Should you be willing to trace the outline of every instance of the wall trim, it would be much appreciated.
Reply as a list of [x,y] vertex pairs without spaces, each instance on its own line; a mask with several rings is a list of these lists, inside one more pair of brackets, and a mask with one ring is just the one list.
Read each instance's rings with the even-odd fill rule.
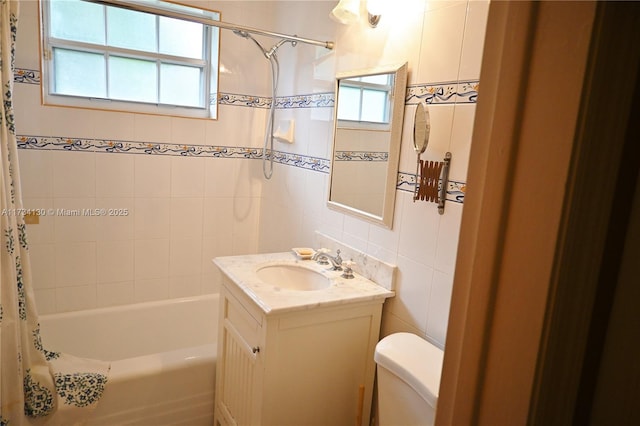
[[[407,86],[405,105],[414,105],[421,102],[434,105],[447,104],[476,103],[478,98],[479,80],[474,79],[445,82],[412,84]],[[302,94],[276,97],[276,108],[281,109],[316,108],[333,108],[335,104],[334,92],[319,92],[321,93]],[[227,105],[262,108],[269,108],[271,104],[271,97],[242,94],[219,92],[217,97],[219,105]],[[38,85],[41,83],[41,71],[22,68],[15,68],[14,82],[19,83]]]
[[[263,148],[231,146],[196,145],[83,138],[62,136],[18,135],[18,149],[59,150],[66,151],[164,155],[198,157],[249,159],[262,159]],[[478,94],[479,80],[462,80],[447,82],[408,85],[406,93],[405,105],[414,105],[421,102],[432,105],[465,104],[476,104]],[[335,104],[334,92],[324,92],[289,96],[280,96],[276,98],[276,109],[333,108]],[[330,160],[322,158],[274,150],[274,162],[285,165],[328,174],[330,170]],[[251,95],[226,93],[220,92],[217,97],[219,105],[259,108],[269,108],[272,102],[271,98]],[[14,83],[39,85],[41,81],[41,71],[17,67],[14,74]],[[467,183],[459,181],[449,181],[447,189],[447,201],[463,203]],[[416,174],[398,171],[396,190],[413,193],[416,185]],[[359,161],[370,161],[372,156],[365,153],[342,156],[340,160]]]

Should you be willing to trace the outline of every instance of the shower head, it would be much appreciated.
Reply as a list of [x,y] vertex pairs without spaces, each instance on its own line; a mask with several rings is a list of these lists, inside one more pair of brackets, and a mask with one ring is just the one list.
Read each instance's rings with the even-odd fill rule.
[[273,45],[269,51],[265,52],[265,57],[269,58],[274,55],[278,48],[284,44],[284,43],[289,42],[295,47],[297,45],[297,41],[294,40],[282,39]]

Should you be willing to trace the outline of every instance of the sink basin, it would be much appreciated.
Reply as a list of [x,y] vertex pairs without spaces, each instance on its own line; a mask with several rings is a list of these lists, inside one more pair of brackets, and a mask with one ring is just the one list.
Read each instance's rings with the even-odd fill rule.
[[330,280],[319,272],[308,268],[292,264],[276,264],[261,267],[256,272],[259,279],[268,284],[278,287],[291,290],[306,291],[320,290],[330,286]]

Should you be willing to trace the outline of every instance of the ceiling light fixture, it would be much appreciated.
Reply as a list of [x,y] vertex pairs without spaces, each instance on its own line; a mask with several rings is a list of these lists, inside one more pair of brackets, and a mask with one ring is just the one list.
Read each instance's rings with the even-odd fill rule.
[[358,19],[360,15],[360,0],[340,0],[337,6],[330,12],[330,18],[342,24],[348,24],[355,23]]

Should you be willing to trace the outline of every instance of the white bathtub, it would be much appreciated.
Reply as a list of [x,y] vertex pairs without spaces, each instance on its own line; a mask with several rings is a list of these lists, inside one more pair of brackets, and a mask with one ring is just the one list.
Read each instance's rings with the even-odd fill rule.
[[64,352],[76,356],[113,361],[105,392],[88,424],[93,425],[209,425],[213,423],[218,294],[193,297],[60,314],[44,315],[40,317],[43,345],[48,350]]

